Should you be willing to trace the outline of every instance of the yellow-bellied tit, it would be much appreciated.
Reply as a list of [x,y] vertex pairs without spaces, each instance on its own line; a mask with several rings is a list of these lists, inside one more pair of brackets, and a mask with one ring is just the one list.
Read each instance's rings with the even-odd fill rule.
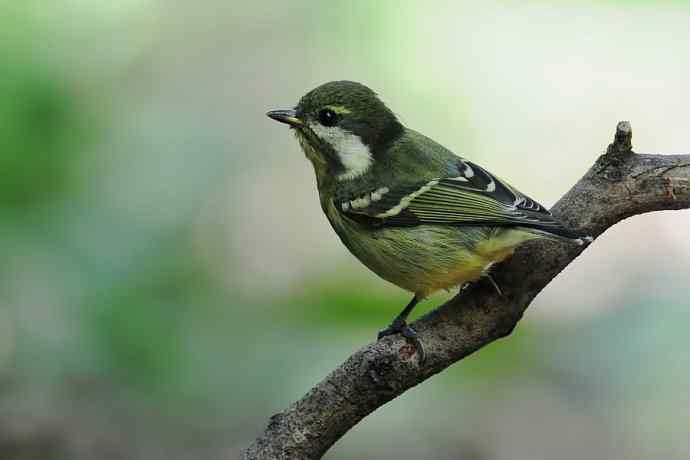
[[333,228],[347,248],[365,265],[382,278],[414,294],[412,300],[377,338],[400,333],[415,344],[420,360],[424,361],[424,349],[415,332],[405,321],[418,302],[438,290],[460,286],[490,275],[491,267],[511,255],[517,246],[529,240],[543,238],[581,244],[591,241],[589,237],[564,228],[544,207],[476,164],[458,156],[431,139],[403,125],[370,88],[356,82],[336,81],[321,85],[304,95],[294,110],[277,110],[266,113],[270,118],[287,124],[293,129],[304,152],[314,167],[321,206]]

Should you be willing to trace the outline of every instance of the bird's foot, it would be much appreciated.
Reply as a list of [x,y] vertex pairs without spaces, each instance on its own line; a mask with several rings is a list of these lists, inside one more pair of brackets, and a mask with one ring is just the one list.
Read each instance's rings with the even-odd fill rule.
[[426,356],[424,347],[415,330],[408,325],[405,320],[400,319],[396,319],[386,328],[378,333],[377,340],[380,340],[384,337],[400,333],[404,337],[410,342],[411,342],[419,356],[420,365],[424,363]]

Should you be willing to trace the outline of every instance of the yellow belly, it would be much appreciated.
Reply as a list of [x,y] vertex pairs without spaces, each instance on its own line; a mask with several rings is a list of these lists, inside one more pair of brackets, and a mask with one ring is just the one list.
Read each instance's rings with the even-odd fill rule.
[[467,258],[453,270],[442,272],[437,272],[429,271],[422,277],[415,282],[418,286],[415,293],[420,297],[424,298],[439,290],[452,288],[464,285],[465,283],[478,280],[484,273],[487,266],[491,264],[491,261],[476,255]]
[[516,246],[528,239],[533,239],[534,235],[519,231],[519,235],[510,234],[495,238],[491,238],[477,243],[473,251],[469,251],[455,267],[445,272],[430,270],[424,280],[420,280],[419,285],[424,288],[416,294],[424,298],[439,290],[452,288],[476,281],[487,274],[493,264],[502,262],[512,254]]

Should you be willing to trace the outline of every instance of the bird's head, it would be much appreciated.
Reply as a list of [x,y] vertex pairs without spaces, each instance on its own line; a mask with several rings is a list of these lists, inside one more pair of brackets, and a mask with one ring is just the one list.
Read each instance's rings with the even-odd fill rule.
[[314,165],[319,182],[330,178],[340,181],[352,180],[367,173],[379,156],[385,154],[387,146],[402,133],[403,127],[394,115],[371,89],[359,83],[348,81],[334,81],[322,85],[305,94],[294,109],[269,111],[267,114],[270,118],[287,124],[294,128],[299,141],[306,155]]

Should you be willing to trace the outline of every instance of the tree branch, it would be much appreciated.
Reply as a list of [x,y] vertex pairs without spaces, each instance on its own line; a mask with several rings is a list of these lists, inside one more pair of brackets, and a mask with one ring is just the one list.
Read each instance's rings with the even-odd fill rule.
[[[440,307],[419,319],[414,325],[427,351],[427,359],[421,368],[411,346],[398,336],[388,337],[357,351],[300,399],[282,412],[271,417],[268,427],[243,453],[242,459],[318,459],[342,436],[367,415],[402,393],[493,341],[510,334],[535,296],[562,270],[585,249],[544,241],[534,241],[521,246],[511,258],[499,266],[493,273],[504,294],[500,296],[489,283],[484,281],[474,284]],[[583,231],[596,237],[613,225],[628,217],[652,211],[690,208],[690,155],[662,155],[635,154],[631,148],[631,128],[629,122],[619,122],[614,141],[590,169],[551,210],[566,226]]]

